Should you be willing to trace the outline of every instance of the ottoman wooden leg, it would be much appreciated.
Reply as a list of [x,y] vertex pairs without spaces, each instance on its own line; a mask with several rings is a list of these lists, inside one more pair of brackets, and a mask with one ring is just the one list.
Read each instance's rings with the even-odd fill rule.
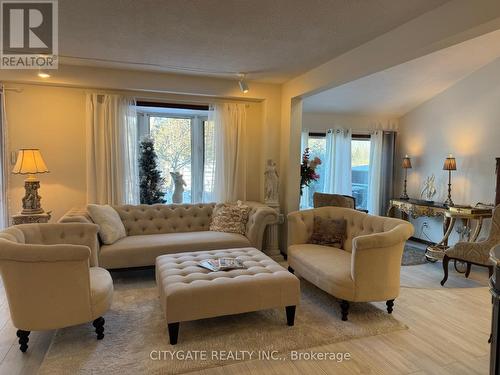
[[173,345],[177,344],[178,338],[179,327],[180,323],[178,322],[174,323],[168,323],[168,330],[169,334],[170,344]]
[[294,320],[295,316],[296,306],[287,306],[286,309],[287,322],[288,326],[293,326],[294,324]]

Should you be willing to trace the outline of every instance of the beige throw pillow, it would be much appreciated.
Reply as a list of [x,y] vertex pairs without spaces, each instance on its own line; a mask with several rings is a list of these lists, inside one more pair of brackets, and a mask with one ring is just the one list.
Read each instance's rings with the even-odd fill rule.
[[342,219],[337,220],[335,219],[323,218],[319,216],[314,216],[314,221],[313,232],[311,238],[310,243],[315,244],[327,246],[334,247],[341,249],[343,248],[345,237],[346,239],[346,220]]
[[231,204],[225,203],[216,205],[213,213],[212,220],[210,224],[210,230],[229,233],[235,233],[245,235],[246,231],[246,225],[248,221],[248,217],[251,210],[250,206],[244,205],[239,200],[237,204]]
[[109,205],[103,205],[89,204],[87,206],[87,210],[94,223],[99,226],[99,237],[103,243],[109,245],[126,236],[126,231],[122,221],[121,220],[119,215],[115,209]]

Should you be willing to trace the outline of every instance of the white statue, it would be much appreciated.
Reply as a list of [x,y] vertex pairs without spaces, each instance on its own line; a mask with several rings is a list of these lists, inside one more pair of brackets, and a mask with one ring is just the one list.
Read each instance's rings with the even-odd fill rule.
[[428,201],[432,201],[434,196],[436,195],[435,180],[435,175],[433,174],[430,176],[426,177],[423,188],[421,192],[421,198]]
[[276,163],[272,160],[268,158],[265,171],[265,195],[264,195],[266,203],[273,202],[279,202],[279,177],[278,173],[276,169]]
[[184,186],[188,186],[187,185],[183,179],[183,175],[178,172],[170,172],[170,174],[174,182],[174,192],[172,196],[172,202],[175,203],[181,203],[183,202],[183,198]]

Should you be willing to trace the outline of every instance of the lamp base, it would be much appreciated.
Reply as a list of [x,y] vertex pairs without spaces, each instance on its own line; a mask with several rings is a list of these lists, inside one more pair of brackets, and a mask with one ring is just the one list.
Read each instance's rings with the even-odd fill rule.
[[454,202],[452,200],[450,196],[444,203],[445,206],[452,207],[454,206]]
[[408,195],[405,193],[403,193],[399,198],[399,199],[404,200],[408,200],[410,199]]
[[40,187],[40,181],[30,178],[25,180],[25,195],[22,199],[23,207],[22,214],[39,214],[45,212],[41,207],[40,201],[42,197],[38,195],[38,190]]

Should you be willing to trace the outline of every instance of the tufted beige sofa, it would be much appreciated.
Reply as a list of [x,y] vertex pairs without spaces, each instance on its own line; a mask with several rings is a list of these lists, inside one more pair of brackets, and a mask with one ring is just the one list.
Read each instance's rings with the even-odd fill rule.
[[108,271],[102,268],[96,267],[97,233],[97,226],[93,224],[71,223],[73,224],[26,224],[10,227],[0,232],[0,269],[6,293],[13,325],[17,328],[21,352],[27,350],[30,331],[51,330],[93,321],[98,340],[103,338],[104,322],[103,316],[110,307],[113,294],[113,286],[112,279]]
[[[154,265],[156,257],[167,254],[205,250],[213,250],[233,248],[252,247],[262,249],[263,234],[267,225],[277,221],[277,213],[266,205],[256,202],[243,202],[252,208],[250,213],[245,235],[210,231],[209,227],[215,203],[201,204],[166,205],[161,204],[151,205],[126,205],[114,207],[118,213],[125,227],[127,236],[110,245],[101,245],[98,251],[98,261],[100,266],[109,269],[148,266]],[[59,220],[63,223],[74,222],[92,222],[85,210],[72,210]]]
[[[288,262],[292,271],[296,271],[301,276],[318,287],[341,300],[342,319],[347,320],[349,302],[387,301],[388,313],[392,312],[394,300],[399,294],[400,280],[400,265],[405,242],[414,232],[413,226],[405,221],[388,217],[374,216],[352,209],[336,207],[323,207],[314,209],[295,212],[288,214]],[[309,243],[313,230],[314,216],[337,219],[345,219],[347,223],[347,232],[343,249],[313,244]]]

